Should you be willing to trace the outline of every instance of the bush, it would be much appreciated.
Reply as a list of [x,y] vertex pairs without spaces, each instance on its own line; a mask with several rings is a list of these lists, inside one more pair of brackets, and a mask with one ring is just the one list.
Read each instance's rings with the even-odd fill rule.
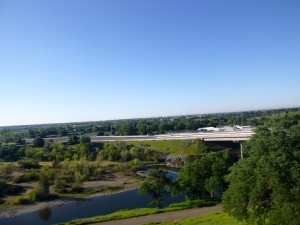
[[37,201],[38,199],[38,194],[39,196],[38,191],[39,193],[38,189],[35,189],[31,190],[28,194],[27,199],[32,203]]
[[100,168],[94,168],[93,171],[93,176],[102,176],[104,174],[104,170]]
[[24,181],[26,182],[39,180],[40,178],[39,174],[33,170],[26,172],[23,176]]
[[23,160],[19,160],[18,163],[20,166],[21,167],[27,169],[35,168],[39,168],[40,166],[38,162],[31,159],[21,159]]
[[55,183],[54,188],[56,192],[61,193],[65,192],[65,188],[67,187],[67,182],[64,180],[56,180]]
[[29,204],[30,202],[28,198],[27,200],[27,198],[23,196],[20,196],[16,198],[13,203],[15,205],[25,204]]
[[7,180],[10,179],[12,174],[16,169],[12,164],[8,164],[8,165],[3,166],[0,171],[0,177]]
[[82,184],[78,182],[76,182],[72,184],[72,191],[78,193],[82,192],[83,190]]
[[44,192],[41,188],[35,188],[37,189],[33,189],[30,193],[29,191],[28,196],[29,201],[33,203],[34,202],[42,200],[48,200],[52,198],[53,197],[49,194],[45,193]]
[[38,173],[33,170],[29,171],[22,175],[18,175],[13,178],[13,182],[15,183],[19,183],[26,182],[35,181],[39,180],[40,177]]

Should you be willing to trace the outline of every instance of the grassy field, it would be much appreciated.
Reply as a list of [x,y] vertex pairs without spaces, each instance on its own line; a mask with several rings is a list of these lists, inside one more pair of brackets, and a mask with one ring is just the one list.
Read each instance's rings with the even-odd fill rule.
[[131,144],[135,146],[142,146],[149,147],[153,149],[167,152],[172,153],[183,154],[181,155],[197,154],[199,145],[198,147],[196,140],[192,139],[188,139],[186,140],[156,140],[136,141],[126,141],[127,144]]
[[249,223],[238,221],[232,217],[225,213],[210,213],[203,215],[174,221],[158,222],[154,222],[143,224],[146,225],[250,225]]
[[114,213],[102,216],[98,216],[89,218],[81,219],[65,223],[58,223],[61,225],[80,225],[97,223],[101,222],[117,220],[130,218],[149,215],[152,215],[160,213],[175,211],[191,208],[209,206],[215,205],[219,203],[219,201],[215,200],[216,201],[210,200],[196,200],[194,201],[188,201],[180,203],[176,203],[172,204],[168,207],[162,209],[154,208],[142,208],[131,210],[124,210],[118,211]]

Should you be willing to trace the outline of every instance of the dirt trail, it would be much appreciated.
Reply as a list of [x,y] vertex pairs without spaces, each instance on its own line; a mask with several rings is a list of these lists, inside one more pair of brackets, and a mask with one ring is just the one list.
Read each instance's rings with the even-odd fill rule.
[[137,225],[144,224],[150,222],[159,222],[173,220],[191,217],[196,216],[203,214],[205,214],[211,212],[220,212],[222,209],[220,205],[216,205],[218,206],[208,207],[190,209],[179,211],[164,213],[153,215],[138,217],[127,219],[122,220],[105,222],[101,223],[93,224],[96,225]]

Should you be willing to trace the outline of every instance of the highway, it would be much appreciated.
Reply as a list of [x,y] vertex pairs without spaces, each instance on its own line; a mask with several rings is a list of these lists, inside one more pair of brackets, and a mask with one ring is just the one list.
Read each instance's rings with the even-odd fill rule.
[[[146,135],[124,136],[90,136],[92,142],[115,141],[134,141],[155,140],[169,140],[192,139],[202,139],[205,141],[244,141],[249,139],[254,133],[253,131],[230,131],[226,132],[224,131],[220,132],[218,131],[213,132],[205,132],[183,133],[162,134],[158,135]],[[56,138],[45,138],[45,140],[52,139],[56,142],[67,142],[69,138],[67,137],[60,137]],[[26,139],[27,142],[32,142],[34,139]]]
[[233,132],[207,132],[185,133],[164,134],[158,135],[152,135],[146,136],[148,135],[128,136],[92,136],[91,138],[92,142],[111,141],[115,141],[119,140],[124,141],[133,141],[156,140],[167,140],[190,139],[202,139],[205,141],[243,141],[247,140],[252,136],[254,132],[252,131],[235,131]]

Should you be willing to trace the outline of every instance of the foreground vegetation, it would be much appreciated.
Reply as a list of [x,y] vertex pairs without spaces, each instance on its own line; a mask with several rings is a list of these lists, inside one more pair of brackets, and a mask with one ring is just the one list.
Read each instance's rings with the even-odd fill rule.
[[61,225],[79,225],[90,224],[108,221],[118,220],[125,219],[142,216],[158,214],[160,213],[176,211],[186,209],[199,207],[212,206],[217,204],[221,201],[217,200],[195,200],[193,201],[188,201],[180,203],[175,203],[165,208],[160,209],[156,208],[142,208],[131,210],[121,210],[114,213],[102,216],[98,216],[84,219],[81,219],[65,223],[58,223]]
[[151,222],[143,225],[200,225],[198,224],[205,225],[250,225],[249,223],[243,222],[237,220],[225,213],[210,213],[203,215],[184,219],[171,221],[161,222]]
[[247,142],[244,148],[249,157],[241,160],[230,169],[231,171],[226,179],[229,184],[229,189],[224,193],[223,206],[225,211],[237,218],[241,220],[246,220],[255,223],[262,224],[266,223],[271,224],[281,224],[298,225],[300,220],[300,123],[300,112],[291,112],[291,113],[275,115],[269,118],[265,125],[258,128],[255,135]]

